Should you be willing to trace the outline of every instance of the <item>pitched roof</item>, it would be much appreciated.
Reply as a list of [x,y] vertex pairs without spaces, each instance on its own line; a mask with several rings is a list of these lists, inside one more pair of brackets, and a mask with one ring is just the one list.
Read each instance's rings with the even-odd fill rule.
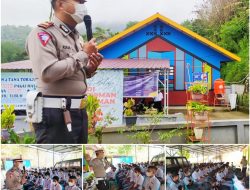
[[[131,69],[135,68],[154,69],[169,69],[170,67],[169,61],[167,60],[153,59],[130,59],[126,60],[122,59],[104,59],[101,64],[100,63],[99,69]],[[18,61],[14,62],[6,63],[1,64],[1,69],[4,70],[15,70],[32,69],[32,64],[30,60],[25,60],[23,61]]]
[[110,45],[113,43],[114,43],[120,39],[125,37],[131,33],[132,33],[153,22],[156,20],[159,20],[167,24],[168,24],[178,30],[195,39],[217,51],[228,57],[232,59],[232,60],[239,61],[241,60],[241,58],[234,54],[221,47],[205,38],[192,31],[173,21],[165,17],[158,13],[157,13],[144,20],[125,30],[107,40],[98,45],[98,49],[100,50],[103,49],[109,45]]

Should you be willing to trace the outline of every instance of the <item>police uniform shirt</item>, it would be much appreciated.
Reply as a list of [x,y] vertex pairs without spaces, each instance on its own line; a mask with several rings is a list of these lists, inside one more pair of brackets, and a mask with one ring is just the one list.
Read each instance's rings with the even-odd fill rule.
[[145,181],[144,188],[145,186],[145,190],[158,190],[160,187],[160,181],[154,176],[152,177],[147,177]]
[[22,177],[22,173],[20,169],[18,168],[16,168],[12,167],[11,169],[7,171],[6,176],[6,186],[8,190],[21,190],[23,187],[22,183],[21,185]]
[[26,46],[26,50],[29,56],[32,63],[32,69],[36,80],[38,91],[42,92],[44,95],[63,96],[80,96],[84,95],[87,89],[86,78],[87,78],[86,73],[82,71],[82,68],[87,65],[88,61],[88,55],[82,51],[82,46],[80,43],[81,39],[79,33],[75,31],[71,31],[65,24],[56,17],[55,16],[52,23],[43,24],[33,30],[29,35],[27,39]]
[[92,160],[91,160],[89,165],[94,168],[93,169],[96,179],[97,178],[105,178],[106,176],[106,170],[109,166],[109,164],[102,160],[97,158],[96,158]]

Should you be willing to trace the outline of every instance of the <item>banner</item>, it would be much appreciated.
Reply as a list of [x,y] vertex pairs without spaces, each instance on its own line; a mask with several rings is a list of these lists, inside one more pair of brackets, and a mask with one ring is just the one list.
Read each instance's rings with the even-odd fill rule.
[[137,76],[128,76],[124,77],[124,97],[153,97],[157,96],[158,86],[158,79],[159,73],[157,72],[154,73]]
[[9,105],[13,104],[15,106],[15,110],[22,110],[26,109],[26,95],[28,91],[31,91],[36,90],[36,86],[34,77],[32,73],[28,72],[2,72],[1,75],[1,98],[2,96],[1,103],[1,109],[4,109],[3,105],[5,104]]
[[103,112],[104,116],[109,113],[111,113],[117,120],[113,122],[113,125],[120,125],[122,124],[123,114],[123,71],[121,70],[99,70],[95,76],[87,80],[88,88],[87,94],[91,94],[95,96],[100,100],[101,108]]

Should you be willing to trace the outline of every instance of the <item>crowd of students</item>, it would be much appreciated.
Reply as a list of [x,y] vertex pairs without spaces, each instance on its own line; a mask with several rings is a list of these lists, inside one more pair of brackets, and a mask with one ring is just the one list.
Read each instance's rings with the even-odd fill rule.
[[224,190],[235,190],[233,189],[241,190],[245,190],[249,185],[249,177],[245,176],[240,170],[229,166],[229,163],[224,163],[205,163],[192,165],[184,168],[180,168],[178,172],[171,172],[167,171],[166,180],[167,186],[167,190]]
[[23,187],[24,190],[82,190],[82,178],[81,171],[73,168],[72,170],[65,169],[61,168],[60,169],[54,168],[45,168],[41,169],[31,169],[26,171],[27,173],[27,180]]
[[131,163],[129,164],[125,163],[121,163],[116,166],[116,167],[111,164],[110,168],[107,170],[106,175],[106,181],[108,185],[107,189],[112,190],[158,190],[163,189],[165,190],[165,166],[162,161],[161,163],[147,164],[149,163]]

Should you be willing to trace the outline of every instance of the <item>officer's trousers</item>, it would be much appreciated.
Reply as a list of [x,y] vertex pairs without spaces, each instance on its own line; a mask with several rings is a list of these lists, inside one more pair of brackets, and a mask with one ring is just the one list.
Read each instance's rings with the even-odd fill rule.
[[66,125],[65,124],[63,115],[63,111],[62,109],[52,108],[43,108],[43,120],[41,123],[37,124],[33,123],[33,125],[35,132],[36,138],[36,142],[39,144],[87,144],[88,138],[88,118],[87,114],[86,109],[74,109],[70,110],[71,117],[72,123],[72,130],[73,131],[69,132]]
[[109,190],[108,183],[106,180],[99,180],[97,185],[96,186],[98,190]]

